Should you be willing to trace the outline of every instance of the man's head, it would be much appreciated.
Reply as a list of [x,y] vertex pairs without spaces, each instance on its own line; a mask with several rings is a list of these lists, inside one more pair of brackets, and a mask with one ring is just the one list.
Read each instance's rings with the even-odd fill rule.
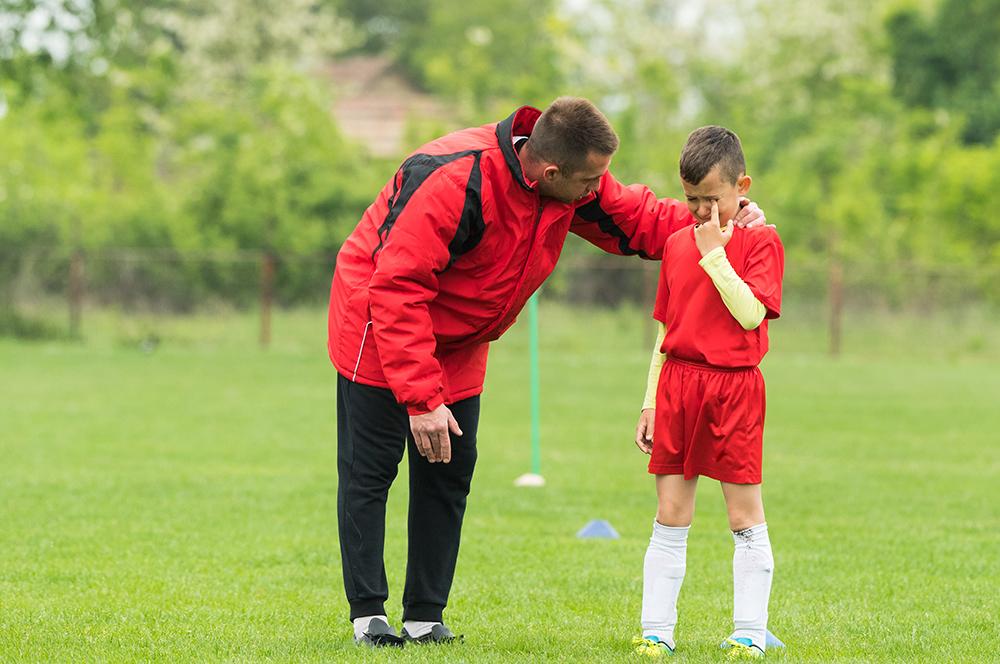
[[697,129],[690,134],[680,156],[680,175],[689,210],[700,223],[710,220],[712,203],[718,203],[719,217],[722,224],[735,217],[739,209],[739,201],[750,189],[751,179],[746,173],[745,161],[740,141],[735,133],[723,127],[711,125]]
[[536,181],[539,194],[566,202],[572,202],[596,190],[619,144],[617,136],[604,115],[589,101],[583,98],[561,97],[553,102],[540,116],[522,153],[526,177]]

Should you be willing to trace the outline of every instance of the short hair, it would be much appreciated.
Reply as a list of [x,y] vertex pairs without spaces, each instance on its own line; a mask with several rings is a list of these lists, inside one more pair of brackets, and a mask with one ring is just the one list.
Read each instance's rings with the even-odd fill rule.
[[716,165],[720,165],[720,175],[734,185],[738,178],[746,172],[745,160],[739,137],[734,132],[721,126],[709,125],[694,130],[689,136],[681,152],[679,163],[680,176],[684,181],[694,185],[699,184]]
[[554,163],[566,174],[582,169],[591,151],[606,156],[614,155],[619,145],[619,139],[605,116],[587,99],[576,97],[559,97],[541,115],[534,126],[528,142],[531,152],[540,159]]

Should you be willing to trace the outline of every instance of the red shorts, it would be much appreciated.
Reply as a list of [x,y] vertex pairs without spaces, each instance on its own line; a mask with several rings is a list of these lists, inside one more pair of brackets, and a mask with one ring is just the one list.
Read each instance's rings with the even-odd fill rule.
[[765,411],[765,391],[763,377],[757,367],[741,368],[714,367],[668,358],[658,380],[653,448],[648,468],[651,474],[683,474],[686,480],[702,475],[724,482],[742,484],[757,484],[761,482],[763,424]]

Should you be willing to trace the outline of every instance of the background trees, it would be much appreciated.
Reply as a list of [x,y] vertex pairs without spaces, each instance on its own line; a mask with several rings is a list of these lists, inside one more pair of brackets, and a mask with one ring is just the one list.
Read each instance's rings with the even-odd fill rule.
[[[646,182],[663,195],[677,195],[676,156],[687,131],[704,123],[728,124],[742,136],[755,182],[754,194],[780,228],[792,259],[802,262],[837,259],[859,264],[995,267],[1000,256],[1000,226],[991,201],[1000,184],[1000,0],[899,2],[755,0],[665,3],[648,0],[419,1],[319,0],[287,1],[1,0],[0,22],[0,298],[10,302],[10,289],[41,247],[157,247],[189,252],[265,251],[330,257],[395,164],[374,158],[338,129],[329,108],[339,89],[316,73],[326,59],[355,52],[386,54],[413,83],[447,101],[461,123],[496,120],[521,103],[543,105],[559,94],[587,94],[610,115],[623,140],[613,168],[621,179]],[[190,304],[212,290],[236,288],[243,276],[225,277],[205,264],[170,269],[171,302]],[[321,261],[313,267],[286,265],[280,286],[290,299],[316,293],[315,282],[330,269]],[[986,278],[970,295],[996,297],[995,279]],[[903,277],[878,281],[884,291],[902,287]]]

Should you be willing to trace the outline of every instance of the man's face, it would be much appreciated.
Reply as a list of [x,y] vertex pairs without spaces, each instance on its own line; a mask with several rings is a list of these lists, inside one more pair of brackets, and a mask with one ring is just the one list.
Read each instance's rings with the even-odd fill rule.
[[601,155],[594,152],[590,152],[582,167],[574,172],[564,175],[557,166],[551,165],[547,166],[538,182],[537,188],[541,195],[559,200],[566,203],[571,203],[597,190],[601,179],[607,171],[611,161],[611,155]]
[[713,201],[717,203],[720,223],[724,225],[728,221],[734,218],[739,210],[739,199],[749,191],[751,180],[747,175],[740,176],[735,183],[729,182],[721,173],[719,165],[715,165],[697,186],[681,179],[689,210],[699,223],[708,222],[711,218],[711,210]]

